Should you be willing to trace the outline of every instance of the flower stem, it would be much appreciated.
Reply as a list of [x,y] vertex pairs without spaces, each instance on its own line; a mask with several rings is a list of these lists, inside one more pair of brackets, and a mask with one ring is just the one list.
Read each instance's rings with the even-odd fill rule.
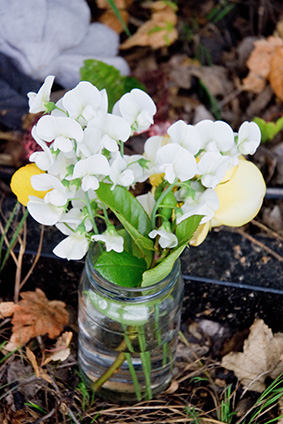
[[167,194],[176,184],[178,180],[175,177],[175,179],[172,184],[171,184],[165,189],[157,200],[152,211],[151,216],[151,228],[154,229],[155,227],[155,223],[156,213],[160,205]]
[[142,397],[141,394],[138,381],[134,367],[132,363],[131,356],[129,353],[125,352],[125,356],[127,360],[129,369],[131,374],[135,390],[136,394],[137,400],[140,401]]
[[139,342],[141,351],[140,354],[141,359],[144,372],[145,382],[146,396],[146,400],[148,400],[152,399],[151,380],[150,378],[151,374],[151,369],[150,352],[146,351],[146,342],[144,332],[144,328],[142,332],[141,330],[138,335]]
[[95,234],[99,234],[99,232],[92,213],[90,201],[89,197],[87,192],[85,192],[85,197],[86,205],[88,210],[89,218],[92,224],[93,228]]

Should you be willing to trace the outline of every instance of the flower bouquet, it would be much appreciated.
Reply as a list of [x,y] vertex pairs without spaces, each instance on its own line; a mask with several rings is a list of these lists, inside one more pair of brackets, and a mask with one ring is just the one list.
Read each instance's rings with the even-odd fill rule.
[[[100,91],[89,82],[83,81],[69,91],[55,104],[49,100],[54,77],[48,76],[38,93],[28,93],[31,113],[45,112],[32,129],[32,135],[41,149],[30,156],[31,163],[18,170],[12,177],[11,188],[35,220],[44,225],[54,225],[66,236],[53,250],[58,257],[69,259],[82,259],[88,252],[79,292],[79,362],[82,374],[93,390],[117,400],[134,400],[149,399],[170,384],[179,327],[183,288],[178,257],[188,245],[198,246],[205,238],[211,228],[220,225],[241,226],[253,218],[260,209],[265,191],[265,183],[258,168],[242,156],[254,154],[260,142],[260,130],[254,122],[244,122],[236,134],[226,122],[205,120],[193,126],[181,120],[171,124],[165,136],[152,136],[145,141],[143,154],[125,154],[125,144],[133,135],[146,132],[153,123],[156,107],[152,99],[143,91],[136,89],[122,96],[109,114],[106,90]],[[142,195],[136,195],[137,184]]]

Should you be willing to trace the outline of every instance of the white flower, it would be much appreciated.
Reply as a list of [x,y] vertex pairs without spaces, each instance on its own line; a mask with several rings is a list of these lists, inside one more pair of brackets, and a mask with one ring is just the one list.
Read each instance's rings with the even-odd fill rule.
[[85,235],[81,234],[78,232],[72,232],[69,236],[63,240],[53,249],[53,253],[57,256],[64,259],[73,260],[79,260],[83,258],[87,252],[89,246],[89,242]]
[[84,214],[80,208],[74,207],[65,213],[63,213],[59,221],[60,222],[57,222],[56,226],[63,234],[67,235],[71,235],[72,233],[71,229],[70,228],[75,231],[82,222],[84,222],[84,227],[85,225],[86,232],[88,232],[92,230],[92,225],[90,221],[90,219],[85,217]]
[[143,207],[150,217],[155,204],[155,200],[154,197],[151,192],[148,192],[148,193],[141,195],[136,196],[136,198]]
[[167,131],[173,143],[178,143],[187,150],[194,155],[199,151],[201,143],[200,135],[196,128],[191,125],[187,125],[184,121],[180,120],[169,127]]
[[219,200],[217,195],[215,191],[211,189],[208,189],[203,192],[195,192],[195,197],[188,197],[181,208],[183,215],[177,214],[177,224],[178,224],[189,217],[195,215],[204,215],[204,216],[199,224],[203,224],[211,220],[215,212],[219,207]]
[[197,165],[197,173],[200,175],[202,184],[206,187],[211,188],[215,188],[218,183],[222,180],[229,166],[230,162],[230,158],[226,156],[222,156],[219,152],[207,152],[203,154],[203,155]]
[[104,243],[105,243],[107,252],[113,250],[118,253],[121,253],[123,250],[123,246],[124,240],[122,236],[118,235],[118,234],[115,229],[114,226],[109,226],[106,231],[102,234],[97,235],[93,235],[91,238],[92,241],[100,241]]
[[240,126],[238,134],[237,146],[240,153],[244,155],[250,155],[254,154],[260,143],[261,139],[261,134],[260,130],[258,126],[255,122],[250,122],[246,121]]
[[198,123],[195,126],[201,137],[201,144],[200,148],[209,151],[216,151],[224,153],[228,151],[233,147],[234,141],[234,134],[231,127],[227,123],[220,121],[203,120]]
[[63,206],[67,203],[68,199],[67,190],[61,182],[57,178],[52,175],[44,173],[39,175],[33,175],[31,178],[31,184],[34,189],[40,191],[48,191],[43,199],[45,203],[50,203],[55,206]]
[[132,133],[137,132],[141,132],[147,130],[153,122],[153,117],[156,112],[156,107],[153,101],[149,95],[143,91],[139,89],[134,89],[129,93],[124,94],[118,102],[114,105],[113,112],[116,115],[122,116],[130,124],[132,131]]
[[153,230],[147,235],[151,238],[155,238],[156,236],[160,236],[159,241],[158,241],[161,247],[164,248],[172,248],[177,246],[178,244],[178,240],[175,234],[173,234],[168,228],[168,230],[161,226],[158,230]]
[[121,117],[109,114],[104,115],[100,116],[93,119],[89,122],[88,129],[94,128],[100,131],[100,150],[104,149],[104,148],[111,152],[118,152],[118,147],[117,142],[119,141],[126,142],[130,136],[131,132],[130,127],[127,121]]
[[163,146],[159,149],[156,154],[156,162],[159,168],[159,172],[165,172],[165,179],[171,184],[177,178],[181,180],[181,181],[185,181],[193,177],[196,173],[196,161],[194,157],[190,152],[179,145],[174,143]]
[[[127,169],[132,171],[134,174],[134,182],[144,182],[152,173],[150,169],[148,167],[148,162],[145,162],[145,158],[143,156],[139,155],[135,154],[137,155],[124,155],[123,158],[126,162],[127,165]],[[145,163],[145,167],[144,167],[138,162],[140,161],[144,161]]]
[[54,162],[54,159],[52,154],[49,148],[45,142],[39,137],[38,136],[36,132],[36,126],[34,126],[31,131],[31,134],[34,139],[37,143],[42,149],[42,151],[36,151],[30,155],[29,159],[31,162],[35,162],[36,165],[42,170],[47,171],[51,167]]
[[97,190],[99,186],[99,176],[102,175],[106,176],[110,174],[110,166],[108,161],[105,156],[101,155],[102,154],[98,154],[90,157],[86,159],[81,160],[76,163],[74,169],[72,179],[82,178],[81,186],[83,191],[85,192],[91,189],[93,190]]
[[27,208],[30,214],[35,220],[41,224],[46,225],[53,225],[57,223],[61,217],[64,211],[63,207],[58,207],[51,204],[52,203],[47,203],[42,199],[35,196],[29,196],[29,200],[27,204]]
[[121,185],[127,187],[134,183],[135,179],[135,176],[133,170],[127,169],[127,162],[121,156],[119,152],[111,165],[110,176],[111,181],[114,183],[111,189],[112,191],[118,183],[118,185]]
[[77,119],[81,125],[86,125],[89,121],[97,116],[101,113],[107,114],[108,103],[106,91],[101,92],[94,86],[90,82],[86,81],[82,81],[73,89],[68,91],[62,98],[62,103],[64,108],[68,113],[70,118]]
[[0,17],[0,51],[10,57],[24,73],[35,79],[43,81],[47,75],[55,75],[58,83],[67,88],[75,86],[80,80],[80,69],[86,59],[96,59],[114,66],[124,74],[129,74],[129,68],[125,60],[117,56],[119,44],[119,35],[107,26],[100,23],[90,23],[90,10],[85,0],[57,0],[21,0],[20,5],[18,0],[1,0]]
[[83,138],[83,131],[79,123],[73,119],[68,117],[58,117],[48,115],[41,117],[38,122],[36,128],[36,132],[39,137],[48,142],[50,142],[54,140],[53,147],[56,152],[57,148],[63,152],[69,152],[73,150],[73,138],[79,143]]
[[52,86],[55,78],[53,75],[50,75],[46,77],[44,82],[40,89],[39,89],[38,93],[31,92],[27,93],[27,95],[29,99],[29,112],[31,113],[35,113],[44,112],[48,110],[47,106],[46,108],[46,103],[48,103],[50,99],[50,95]]

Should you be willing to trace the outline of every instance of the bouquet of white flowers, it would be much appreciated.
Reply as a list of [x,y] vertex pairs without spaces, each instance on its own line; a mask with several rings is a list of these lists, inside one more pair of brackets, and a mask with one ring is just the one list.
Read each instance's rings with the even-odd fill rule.
[[[265,184],[259,169],[241,155],[253,154],[260,143],[260,130],[254,122],[244,122],[236,134],[226,122],[205,120],[193,126],[181,120],[171,124],[165,136],[152,136],[145,141],[143,154],[126,155],[124,151],[124,144],[132,135],[144,132],[152,125],[156,107],[149,95],[137,88],[121,97],[109,114],[106,90],[100,91],[89,82],[83,81],[69,91],[55,104],[49,100],[54,76],[48,76],[37,94],[33,93],[28,94],[31,113],[45,112],[32,129],[32,135],[42,150],[33,153],[29,158],[32,163],[18,170],[12,178],[11,187],[21,203],[26,205],[31,216],[42,225],[55,225],[67,237],[54,248],[54,253],[61,258],[80,259],[86,254],[91,243],[96,243],[100,250],[91,266],[104,278],[124,293],[124,288],[138,289],[149,288],[168,277],[178,258],[188,244],[199,245],[205,238],[211,227],[222,225],[237,226],[245,224],[255,216],[259,210],[265,193]],[[126,342],[116,347],[122,357],[103,381],[96,385],[96,389],[109,379],[122,363],[127,360],[137,399],[141,398],[138,381],[129,355],[136,351],[134,344],[139,339],[139,353],[144,371],[146,397],[151,398],[150,370],[146,340],[140,338],[145,332],[140,327],[148,323],[150,311],[154,310],[154,323],[148,331],[155,331],[153,338],[163,349],[164,366],[172,363],[172,355],[167,354],[169,340],[162,341],[161,330],[162,315],[159,303],[146,303],[145,307],[139,308],[138,317],[125,305],[117,293],[110,301],[101,291],[94,296],[88,295],[85,300],[88,310],[94,305],[99,313],[121,324]],[[135,185],[143,182],[144,191],[142,195],[135,196]],[[171,334],[169,330],[163,330],[162,334]],[[83,292],[90,293],[90,287]],[[105,225],[97,225],[98,220]]]

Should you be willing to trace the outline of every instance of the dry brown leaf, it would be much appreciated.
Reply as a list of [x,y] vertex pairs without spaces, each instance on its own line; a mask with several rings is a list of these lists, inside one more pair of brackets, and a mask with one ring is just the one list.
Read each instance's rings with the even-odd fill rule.
[[19,308],[19,306],[13,302],[1,302],[0,305],[0,318],[3,318],[8,317],[13,315],[15,311]]
[[51,361],[65,361],[68,357],[70,354],[70,350],[69,345],[71,341],[73,334],[72,332],[64,332],[58,339],[56,343],[55,347],[52,351],[51,355],[50,355],[45,359],[43,364],[45,365]]
[[10,351],[14,350],[20,346],[24,345],[32,338],[38,336],[47,334],[51,338],[55,338],[63,331],[64,325],[68,324],[69,316],[65,308],[65,303],[60,301],[49,301],[42,290],[36,288],[36,292],[24,292],[21,294],[22,300],[18,303],[19,308],[14,313],[12,320],[13,327],[12,331],[13,333],[8,344],[4,347],[6,351]]
[[243,88],[246,90],[251,91],[255,93],[259,93],[263,90],[265,86],[271,70],[271,62],[274,55],[278,49],[283,49],[283,40],[279,37],[270,36],[266,39],[258,40],[254,42],[255,47],[247,61],[247,66],[250,72],[247,77],[243,79]]
[[26,351],[27,357],[31,363],[32,366],[35,372],[36,377],[38,378],[42,378],[47,381],[47,382],[52,383],[52,379],[51,378],[47,373],[46,371],[41,368],[38,367],[37,361],[35,356],[33,352],[27,347],[26,346]]
[[120,47],[122,49],[127,49],[136,46],[149,46],[155,49],[170,45],[178,38],[178,33],[176,29],[177,17],[176,12],[172,6],[161,0],[152,3],[150,6],[153,12],[150,20],[144,23],[133,36],[126,40]]
[[[99,21],[111,28],[118,33],[120,33],[124,30],[122,25],[120,21],[117,17],[111,6],[107,0],[97,0],[96,2],[98,7],[105,10],[99,18]],[[129,14],[127,9],[131,4],[134,0],[115,0],[115,3],[118,9],[123,20],[127,25],[128,22]]]
[[275,378],[283,372],[283,363],[282,359],[283,353],[283,333],[279,333],[273,334],[270,328],[265,324],[263,320],[257,319],[251,327],[249,336],[244,343],[243,352],[232,352],[222,358],[222,365],[223,367],[233,371],[244,387],[254,391],[261,392],[265,391],[265,381],[268,376]]
[[283,46],[276,49],[271,59],[271,67],[269,76],[269,80],[272,87],[277,97],[281,100],[283,100]]

